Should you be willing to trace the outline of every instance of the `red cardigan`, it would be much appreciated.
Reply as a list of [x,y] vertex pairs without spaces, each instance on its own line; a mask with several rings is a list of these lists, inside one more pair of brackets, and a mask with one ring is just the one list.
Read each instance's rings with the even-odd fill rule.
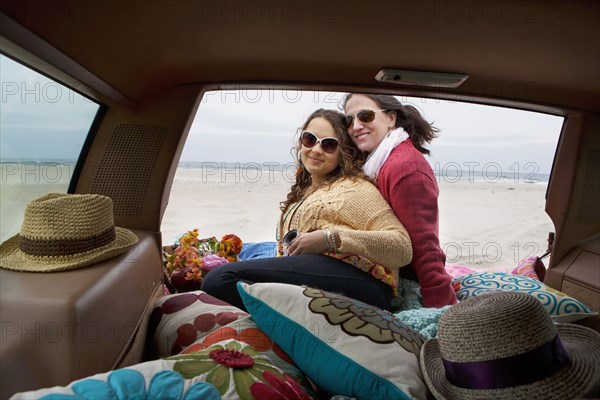
[[416,273],[425,307],[441,307],[447,305],[455,304],[457,300],[451,284],[451,278],[445,269],[445,263],[446,257],[439,244],[438,194],[439,190],[433,171],[425,158],[414,146],[409,139],[403,142],[392,151],[380,170],[377,180],[377,185],[380,191],[408,232],[412,242],[413,256],[411,267]]

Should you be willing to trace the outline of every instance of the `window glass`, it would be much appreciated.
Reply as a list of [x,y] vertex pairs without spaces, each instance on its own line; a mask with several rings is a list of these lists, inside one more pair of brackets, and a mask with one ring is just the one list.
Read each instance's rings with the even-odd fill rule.
[[[562,117],[513,109],[457,102],[439,99],[397,96],[402,103],[415,106],[427,120],[440,129],[439,135],[428,147],[432,156],[426,157],[435,173],[439,189],[440,242],[447,255],[447,263],[492,270],[512,270],[520,260],[529,255],[541,255],[546,251],[548,233],[555,230],[545,211],[545,193],[563,121]],[[292,150],[296,137],[296,130],[316,108],[340,109],[344,93],[264,90],[212,91],[203,98],[183,151],[162,225],[163,243],[170,244],[184,232],[198,227],[201,237],[218,236],[233,232],[247,242],[273,241],[279,214],[279,202],[284,200],[294,180],[295,164]]]
[[0,150],[1,242],[19,232],[27,202],[50,192],[66,192],[83,144],[95,116],[99,108],[98,104],[62,85],[0,54],[1,86]]

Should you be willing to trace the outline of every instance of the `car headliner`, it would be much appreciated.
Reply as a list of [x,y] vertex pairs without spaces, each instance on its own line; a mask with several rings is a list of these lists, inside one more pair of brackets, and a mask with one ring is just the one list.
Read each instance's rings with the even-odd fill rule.
[[139,103],[156,92],[175,86],[202,83],[276,85],[325,88],[390,88],[409,95],[413,90],[376,82],[373,77],[383,67],[423,71],[464,73],[469,75],[468,81],[457,89],[435,89],[435,93],[448,93],[450,97],[476,100],[492,98],[600,112],[600,1],[486,2],[458,1],[446,2],[424,1],[315,1],[282,2],[262,1],[53,1],[19,1],[1,0],[2,32],[5,37],[36,54],[46,54],[46,60],[100,91],[118,93],[124,100]]

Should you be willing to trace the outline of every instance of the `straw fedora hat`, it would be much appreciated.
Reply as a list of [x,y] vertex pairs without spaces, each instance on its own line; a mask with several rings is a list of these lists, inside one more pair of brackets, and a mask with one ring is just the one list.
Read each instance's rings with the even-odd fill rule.
[[114,226],[113,207],[112,200],[108,197],[96,194],[72,194],[50,193],[30,202],[27,206],[20,233],[10,238],[0,245],[0,267],[12,270],[34,272],[47,272],[73,269],[83,267],[121,254],[138,241],[137,235],[127,229]]
[[420,362],[426,383],[436,399],[478,399],[482,400],[495,399],[570,399],[582,396],[597,395],[600,388],[600,334],[589,328],[577,325],[565,324],[554,325],[545,309],[539,300],[523,292],[489,292],[468,299],[448,309],[439,320],[438,338],[427,341],[421,348]]

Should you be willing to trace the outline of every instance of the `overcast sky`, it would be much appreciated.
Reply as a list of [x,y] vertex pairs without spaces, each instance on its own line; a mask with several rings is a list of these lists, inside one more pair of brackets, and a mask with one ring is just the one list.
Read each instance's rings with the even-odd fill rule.
[[[338,109],[343,93],[247,90],[212,93],[202,100],[181,160],[226,161],[231,162],[264,161],[285,162],[291,160],[290,151],[296,130],[316,108]],[[428,121],[433,123],[442,131],[429,147],[432,153],[430,161],[433,166],[438,165],[440,169],[449,168],[457,164],[466,169],[481,170],[486,165],[490,168],[497,164],[504,170],[513,167],[531,173],[535,165],[539,172],[550,172],[563,119],[559,117],[505,108],[493,107],[435,99],[399,97],[400,102],[417,107]]]
[[[269,162],[286,163],[292,160],[290,153],[296,130],[316,108],[339,109],[339,101],[343,94],[339,93],[261,90],[210,92],[202,101],[183,152],[181,161],[236,162]],[[516,110],[431,99],[399,97],[402,102],[416,106],[428,121],[432,122],[442,131],[429,147],[432,153],[430,163],[438,170],[457,168],[480,170],[487,168],[500,169],[504,172],[514,171],[517,167],[520,171],[549,173],[551,167],[563,119],[555,116]],[[67,159],[76,157],[97,108],[95,104],[0,55],[1,90],[0,159]]]

